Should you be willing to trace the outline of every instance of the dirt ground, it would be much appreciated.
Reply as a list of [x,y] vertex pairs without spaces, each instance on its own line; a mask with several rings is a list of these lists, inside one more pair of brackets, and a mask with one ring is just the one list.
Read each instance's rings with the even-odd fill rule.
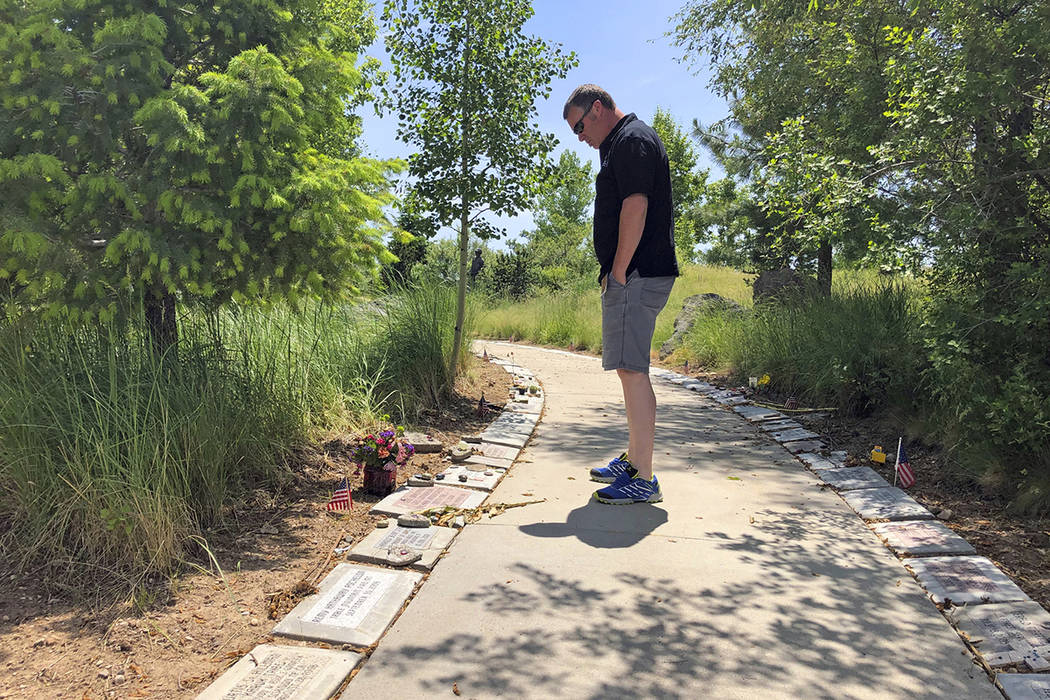
[[[362,476],[355,477],[352,513],[329,513],[324,506],[345,472],[353,473],[346,455],[351,435],[333,435],[325,442],[299,451],[293,486],[280,494],[257,491],[230,513],[225,528],[205,534],[221,574],[203,550],[195,562],[187,562],[182,575],[151,592],[153,600],[143,613],[126,604],[101,608],[78,593],[8,574],[0,595],[0,698],[193,698],[250,648],[271,640],[271,627],[345,556],[332,554],[335,547],[355,543],[371,532],[380,518],[367,513],[379,498],[361,493]],[[478,433],[496,416],[495,410],[478,417],[477,404],[482,393],[488,402],[503,405],[512,382],[510,375],[499,367],[478,361],[457,383],[455,399],[441,411],[425,416],[426,424],[412,427],[440,439],[446,450],[463,436]],[[415,472],[437,473],[446,467],[444,454],[416,454],[398,474],[400,484]]]
[[[141,614],[124,605],[101,609],[69,593],[11,575],[0,593],[0,698],[187,698],[194,697],[248,649],[270,640],[273,623],[289,609],[343,557],[330,555],[336,546],[357,542],[370,532],[380,518],[367,514],[376,497],[360,493],[361,477],[355,478],[354,510],[350,515],[328,513],[323,506],[348,466],[345,453],[349,436],[337,436],[301,452],[294,487],[277,495],[258,491],[232,513],[225,529],[207,534],[208,543],[223,573],[218,574],[205,553],[179,577],[155,591],[155,601]],[[1046,520],[1019,517],[958,472],[937,447],[917,443],[907,446],[918,483],[908,491],[934,513],[952,512],[945,522],[1011,576],[1026,593],[1046,608],[1050,603],[1050,532]],[[508,374],[494,365],[480,363],[457,386],[457,399],[419,428],[440,439],[446,448],[487,425],[494,415],[477,416],[478,397],[502,405],[511,382]],[[885,419],[860,419],[798,413],[797,419],[828,438],[832,449],[848,450],[851,464],[871,465],[892,483],[892,458],[883,466],[866,458],[875,443],[894,452],[897,428]],[[443,470],[443,455],[417,455],[398,475],[399,484],[413,473]],[[719,378],[692,373],[710,382]]]

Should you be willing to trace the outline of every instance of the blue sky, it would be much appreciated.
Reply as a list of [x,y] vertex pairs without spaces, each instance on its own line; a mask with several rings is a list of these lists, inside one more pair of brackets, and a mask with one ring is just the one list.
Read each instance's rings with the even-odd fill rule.
[[[625,112],[633,112],[648,122],[658,106],[670,111],[678,123],[688,128],[694,118],[708,124],[727,115],[728,105],[707,89],[707,72],[696,73],[696,67],[677,62],[680,53],[664,35],[672,27],[671,16],[680,10],[684,0],[656,0],[619,4],[589,0],[567,1],[533,0],[534,16],[525,27],[527,32],[576,53],[579,63],[566,78],[553,83],[551,98],[537,104],[539,125],[542,131],[555,133],[560,141],[553,158],[566,148],[574,150],[585,160],[596,161],[597,151],[578,141],[561,118],[562,106],[573,88],[582,83],[597,83],[607,90]],[[377,117],[367,110],[364,116],[364,138],[368,154],[379,158],[406,157],[411,151],[396,139],[396,116]],[[533,224],[527,212],[512,219],[501,220],[512,238]],[[368,53],[385,61],[380,40]],[[711,166],[707,153],[698,147],[703,168]]]

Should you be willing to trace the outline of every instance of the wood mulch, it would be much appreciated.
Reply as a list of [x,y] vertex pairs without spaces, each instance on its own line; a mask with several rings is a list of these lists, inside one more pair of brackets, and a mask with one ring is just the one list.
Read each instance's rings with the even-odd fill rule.
[[[334,435],[297,451],[291,483],[278,492],[254,491],[228,512],[225,526],[204,534],[209,551],[199,550],[178,575],[151,588],[137,603],[99,604],[96,596],[14,574],[5,575],[0,597],[0,698],[192,698],[252,647],[272,640],[273,619],[279,618],[316,585],[343,557],[332,555],[335,547],[356,542],[372,531],[381,518],[367,513],[379,498],[361,493],[361,476],[354,477],[353,512],[329,513],[324,506],[344,474],[353,472],[346,455],[354,436]],[[512,383],[510,375],[495,365],[476,361],[457,382],[455,397],[439,410],[424,415],[416,428],[441,440],[445,452],[463,436],[480,432],[497,412],[476,413],[479,397],[502,406]],[[447,464],[443,454],[416,455],[397,473],[399,485],[414,473],[442,471]]]

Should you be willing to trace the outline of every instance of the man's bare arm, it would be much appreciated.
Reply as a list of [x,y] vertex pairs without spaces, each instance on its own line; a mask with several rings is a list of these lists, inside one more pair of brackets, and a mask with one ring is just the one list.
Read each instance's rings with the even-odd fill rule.
[[637,193],[627,197],[623,202],[619,220],[619,228],[617,248],[610,274],[620,283],[625,284],[626,280],[627,269],[639,244],[643,233],[648,203],[647,194]]

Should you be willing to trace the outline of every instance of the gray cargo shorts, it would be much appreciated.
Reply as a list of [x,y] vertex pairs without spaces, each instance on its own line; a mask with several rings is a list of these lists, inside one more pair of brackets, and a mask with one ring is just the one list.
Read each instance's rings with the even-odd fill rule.
[[642,277],[635,270],[626,278],[626,285],[621,284],[608,273],[602,297],[602,365],[605,370],[625,369],[645,373],[649,371],[651,345],[657,316],[666,304],[675,280],[674,276],[656,277]]

